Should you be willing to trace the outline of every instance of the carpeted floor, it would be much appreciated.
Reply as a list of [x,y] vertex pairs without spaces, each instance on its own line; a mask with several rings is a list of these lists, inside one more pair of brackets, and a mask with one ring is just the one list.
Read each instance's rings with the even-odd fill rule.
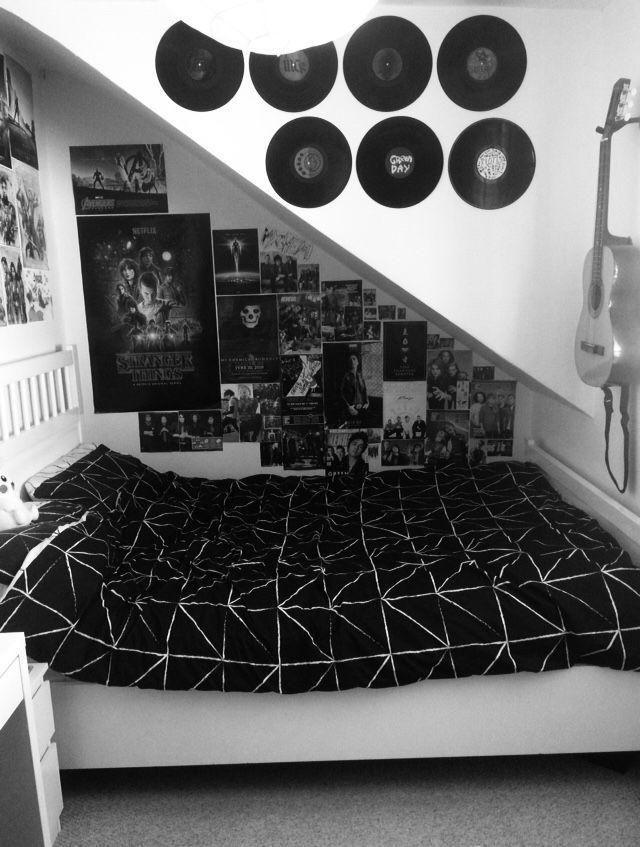
[[342,847],[534,847],[638,847],[640,843],[640,759],[635,756],[613,762],[604,757],[555,756],[535,757],[357,762],[66,772],[62,776],[65,807],[56,847],[238,847]]

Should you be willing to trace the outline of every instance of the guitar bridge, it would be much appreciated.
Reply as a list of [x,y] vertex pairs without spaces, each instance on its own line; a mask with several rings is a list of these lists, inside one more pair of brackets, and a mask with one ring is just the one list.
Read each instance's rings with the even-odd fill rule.
[[581,350],[598,356],[605,356],[605,347],[601,345],[591,343],[585,341],[581,341],[580,346]]

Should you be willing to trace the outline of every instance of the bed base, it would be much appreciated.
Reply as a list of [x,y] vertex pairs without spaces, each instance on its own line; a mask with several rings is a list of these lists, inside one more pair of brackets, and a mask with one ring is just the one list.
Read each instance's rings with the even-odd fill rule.
[[[62,769],[400,758],[614,752],[640,750],[640,674],[587,666],[543,673],[426,681],[398,688],[289,695],[159,691],[130,688],[112,688],[74,681],[50,672],[58,751]],[[12,470],[18,483],[78,444],[81,440],[81,410],[73,349],[67,349],[0,367],[0,467]],[[527,458],[541,466],[561,494],[600,520],[640,562],[640,519],[531,441],[527,443]]]

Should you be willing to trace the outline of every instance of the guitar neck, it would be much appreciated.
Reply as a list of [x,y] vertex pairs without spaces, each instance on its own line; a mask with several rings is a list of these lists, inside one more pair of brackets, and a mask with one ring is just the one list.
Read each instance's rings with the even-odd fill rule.
[[601,279],[603,248],[609,237],[608,228],[608,214],[611,146],[611,135],[603,136],[600,143],[596,214],[594,234],[593,249],[592,276],[594,280]]

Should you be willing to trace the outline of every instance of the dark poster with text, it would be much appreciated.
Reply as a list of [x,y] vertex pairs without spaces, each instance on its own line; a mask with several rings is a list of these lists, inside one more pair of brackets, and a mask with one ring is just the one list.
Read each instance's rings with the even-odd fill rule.
[[384,364],[384,379],[391,381],[409,381],[424,380],[426,376],[426,351],[427,323],[423,321],[400,321],[391,323],[384,323],[383,336]]
[[181,215],[85,217],[77,218],[95,408],[96,412],[160,411],[165,409],[210,407],[220,399],[219,369],[210,221],[208,213]]

